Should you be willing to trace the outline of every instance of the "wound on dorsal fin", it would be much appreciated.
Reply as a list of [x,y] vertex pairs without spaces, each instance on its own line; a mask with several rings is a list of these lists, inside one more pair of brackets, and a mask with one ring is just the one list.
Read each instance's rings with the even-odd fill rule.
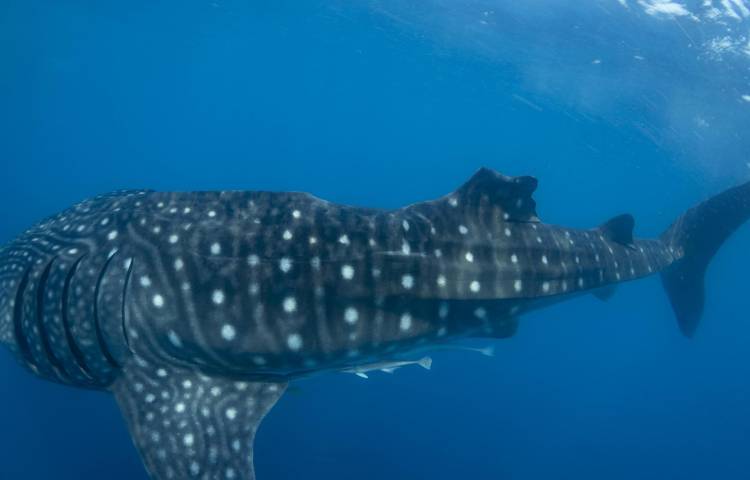
[[487,168],[482,168],[448,198],[448,202],[463,208],[475,208],[479,214],[496,209],[500,210],[504,220],[518,222],[539,222],[536,210],[536,203],[532,196],[538,185],[536,178],[528,176],[514,177],[506,176]]
[[622,214],[611,219],[599,227],[599,229],[606,238],[614,242],[624,245],[629,246],[633,244],[633,232],[635,221],[632,215],[628,214]]

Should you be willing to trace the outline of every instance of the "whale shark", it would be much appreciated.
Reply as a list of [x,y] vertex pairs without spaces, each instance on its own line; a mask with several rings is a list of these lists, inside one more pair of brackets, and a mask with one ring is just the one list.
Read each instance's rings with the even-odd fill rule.
[[365,372],[410,364],[424,352],[467,338],[502,339],[514,336],[523,314],[583,295],[610,296],[615,285],[659,273],[682,333],[694,336],[704,309],[704,275],[712,257],[726,239],[750,217],[750,182],[720,193],[684,213],[657,239],[635,239],[633,216],[621,214],[592,229],[575,229],[542,223],[533,197],[538,181],[530,176],[512,177],[482,168],[458,189],[443,197],[389,211],[334,204],[305,193],[253,191],[197,192],[120,191],[84,201],[30,228],[0,250],[0,339],[31,372],[44,379],[69,386],[111,392],[118,403],[134,443],[151,479],[254,480],[253,445],[258,425],[294,379],[325,372]]

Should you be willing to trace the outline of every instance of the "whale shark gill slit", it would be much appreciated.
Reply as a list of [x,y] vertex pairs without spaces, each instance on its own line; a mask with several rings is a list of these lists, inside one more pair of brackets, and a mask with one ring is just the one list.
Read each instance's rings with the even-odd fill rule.
[[66,370],[64,364],[57,356],[51,346],[49,333],[46,327],[45,320],[45,296],[47,289],[47,285],[51,270],[55,262],[55,258],[52,258],[47,264],[42,273],[36,291],[36,324],[39,331],[39,336],[43,351],[47,358],[54,372],[60,381],[65,382],[70,381],[70,376]]
[[23,324],[24,310],[24,296],[29,283],[32,268],[30,265],[26,270],[18,285],[15,299],[13,319],[14,321],[14,331],[17,347],[22,358],[30,367],[35,367],[36,363],[29,344]]
[[68,346],[77,366],[88,382],[96,383],[95,376],[89,367],[83,353],[77,343],[71,329],[69,314],[69,300],[71,285],[74,277],[81,263],[85,259],[85,255],[78,258],[73,264],[68,271],[63,284],[61,312],[62,324]]
[[127,271],[125,277],[121,300],[120,312],[121,316],[120,320],[121,324],[121,333],[127,350],[132,353],[129,336],[127,329],[127,322],[126,318],[127,310],[127,303],[126,303],[128,291],[132,277],[135,259],[133,258],[129,260]]
[[103,266],[96,281],[94,292],[93,309],[93,322],[97,341],[101,351],[105,359],[110,366],[115,369],[119,369],[122,367],[112,354],[105,338],[102,332],[99,305],[102,283],[113,260],[117,256],[117,252],[108,257]]

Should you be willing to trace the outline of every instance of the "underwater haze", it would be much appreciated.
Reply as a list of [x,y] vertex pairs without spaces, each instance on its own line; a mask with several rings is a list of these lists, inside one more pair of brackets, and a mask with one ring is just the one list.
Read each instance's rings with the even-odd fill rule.
[[[213,0],[104,2],[92,0],[5,0],[0,3],[0,219],[0,245],[10,241],[34,223],[82,199],[117,189],[306,191],[333,202],[392,209],[449,193],[481,167],[538,178],[537,210],[543,222],[588,229],[620,213],[633,213],[639,237],[656,237],[687,208],[750,177],[750,2],[743,0],[418,0]],[[588,296],[523,317],[517,334],[510,339],[473,342],[476,347],[496,346],[493,358],[466,351],[437,351],[430,371],[412,367],[363,379],[339,372],[295,382],[262,424],[256,439],[255,462],[258,479],[577,479],[750,479],[750,251],[750,227],[745,225],[720,249],[706,277],[706,311],[695,339],[682,337],[658,276],[622,285],[607,303]],[[112,397],[44,382],[24,371],[5,349],[0,355],[0,480],[148,479]]]

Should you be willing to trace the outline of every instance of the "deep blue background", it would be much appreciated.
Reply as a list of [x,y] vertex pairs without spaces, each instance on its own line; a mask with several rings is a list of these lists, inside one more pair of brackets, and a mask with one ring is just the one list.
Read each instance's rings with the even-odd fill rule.
[[[639,236],[657,236],[683,209],[747,177],[747,107],[737,100],[748,70],[702,58],[685,38],[700,33],[675,24],[608,9],[616,2],[591,2],[593,10],[521,10],[492,16],[491,30],[474,31],[470,9],[448,16],[431,1],[393,11],[393,2],[249,1],[124,2],[9,0],[0,3],[0,242],[5,242],[36,221],[90,195],[121,188],[304,190],[333,201],[388,208],[445,194],[482,166],[540,177],[539,212],[544,221],[588,228],[626,210],[637,216]],[[277,405],[259,430],[255,461],[260,480],[311,478],[368,480],[385,478],[476,479],[746,479],[750,474],[750,335],[748,283],[750,228],[744,227],[719,253],[709,272],[706,316],[696,340],[681,339],[657,277],[622,287],[608,304],[586,297],[527,317],[515,338],[498,343],[495,359],[448,351],[436,355],[432,372],[405,369],[392,376],[375,375],[368,381],[342,374],[303,381]],[[25,372],[5,352],[0,357],[0,479],[146,479],[112,398],[41,382]]]

